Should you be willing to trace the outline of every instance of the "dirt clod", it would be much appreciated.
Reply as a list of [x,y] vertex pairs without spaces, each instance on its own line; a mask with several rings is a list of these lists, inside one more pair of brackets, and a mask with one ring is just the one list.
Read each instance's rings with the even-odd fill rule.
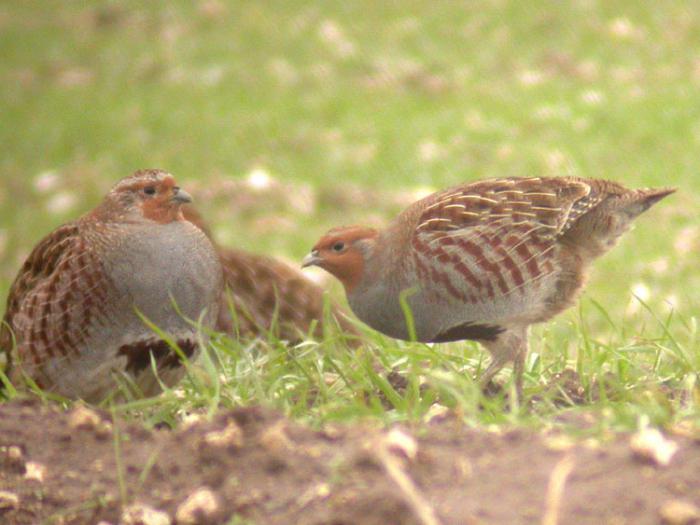
[[695,505],[686,501],[678,500],[670,500],[661,506],[659,513],[663,523],[669,525],[689,525],[698,523],[700,520],[700,509]]
[[7,447],[0,447],[0,453],[4,453],[6,458],[11,461],[17,461],[22,459],[23,455],[21,448],[18,446],[9,446]]
[[76,405],[69,414],[68,427],[72,430],[86,430],[93,431],[97,437],[104,438],[110,435],[112,430],[112,426],[110,422],[105,420],[95,411],[83,405]]
[[147,505],[135,504],[126,508],[122,514],[121,518],[120,525],[171,525],[172,521],[170,517],[167,513],[155,509]]
[[36,462],[27,462],[25,466],[26,470],[24,476],[25,480],[32,480],[37,481],[41,484],[43,482],[46,474],[46,466],[40,463]]
[[175,516],[178,525],[196,525],[200,524],[213,523],[220,510],[220,506],[216,494],[208,488],[203,487],[191,494],[177,509]]
[[19,504],[19,497],[14,493],[7,491],[0,491],[0,512],[12,509],[18,508]]
[[204,435],[204,442],[208,445],[215,448],[239,448],[243,446],[243,433],[239,426],[233,421],[229,421],[222,430],[210,432]]
[[25,472],[24,454],[20,446],[13,445],[7,446],[0,446],[0,461],[4,466],[5,468],[12,469],[18,472]]
[[668,466],[672,458],[678,449],[678,445],[673,441],[665,438],[658,429],[652,428],[645,428],[633,435],[630,441],[630,446],[633,452],[638,458],[649,461],[660,466]]

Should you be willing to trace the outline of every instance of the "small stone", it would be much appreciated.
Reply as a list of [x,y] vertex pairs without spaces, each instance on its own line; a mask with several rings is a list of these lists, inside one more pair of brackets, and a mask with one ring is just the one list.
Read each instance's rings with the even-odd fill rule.
[[673,456],[678,451],[678,446],[674,441],[666,439],[657,428],[644,428],[632,436],[630,443],[631,448],[634,454],[639,458],[651,461],[660,466],[668,466]]
[[449,408],[445,406],[438,403],[433,403],[430,407],[425,415],[424,414],[423,421],[426,423],[430,423],[438,421],[442,421],[446,419],[449,414]]
[[11,492],[7,491],[0,491],[0,510],[4,511],[7,510],[17,509],[19,506],[19,497],[15,494]]
[[26,470],[24,476],[25,480],[34,480],[41,483],[45,480],[46,469],[45,465],[35,462],[27,462],[25,466]]
[[233,421],[229,421],[227,425],[222,430],[209,432],[204,435],[204,441],[206,444],[216,448],[226,448],[230,447],[235,448],[239,448],[243,446],[243,433],[240,427]]
[[100,423],[101,419],[98,413],[83,405],[77,405],[70,413],[68,417],[68,426],[72,429],[93,429]]
[[185,430],[193,427],[205,420],[204,416],[199,413],[190,413],[186,414],[182,417],[180,429]]
[[663,523],[669,525],[688,525],[696,523],[700,520],[700,509],[692,503],[680,500],[671,500],[664,503],[659,510],[659,514]]
[[178,525],[192,525],[209,522],[214,520],[219,512],[220,507],[216,494],[204,486],[193,493],[177,508],[175,516]]
[[91,430],[99,437],[106,437],[110,435],[112,431],[112,426],[110,422],[103,420],[99,414],[93,410],[83,405],[77,405],[70,413],[68,419],[68,427],[74,430],[78,429]]
[[13,460],[18,460],[22,459],[23,455],[21,448],[18,446],[13,446],[15,445],[7,447],[6,451],[8,459]]
[[120,525],[171,525],[172,521],[170,517],[167,513],[142,504],[134,504],[124,509],[120,521]]
[[13,445],[8,446],[0,446],[0,455],[5,463],[9,465],[23,465],[23,454],[22,450],[19,446]]

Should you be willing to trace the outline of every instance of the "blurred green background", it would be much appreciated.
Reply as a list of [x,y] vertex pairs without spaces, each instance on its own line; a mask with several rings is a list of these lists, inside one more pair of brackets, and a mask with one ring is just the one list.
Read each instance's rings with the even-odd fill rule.
[[675,185],[680,191],[638,220],[636,229],[597,266],[584,300],[598,300],[615,323],[638,310],[633,291],[662,313],[675,307],[687,320],[696,315],[700,285],[698,208],[700,187],[700,8],[689,2],[596,1],[384,2],[373,1],[266,2],[132,2],[26,0],[0,3],[0,141],[0,294],[4,297],[13,276],[35,242],[53,228],[93,207],[110,185],[139,167],[167,168],[196,197],[224,243],[299,260],[327,227],[356,222],[381,223],[426,191],[480,178],[510,175],[574,175],[610,178],[632,186]]

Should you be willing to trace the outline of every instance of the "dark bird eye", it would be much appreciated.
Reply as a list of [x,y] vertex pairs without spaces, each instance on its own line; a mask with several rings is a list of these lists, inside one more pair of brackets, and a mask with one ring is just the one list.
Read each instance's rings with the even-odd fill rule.
[[153,186],[148,186],[143,189],[143,190],[146,195],[155,195],[156,191],[156,188]]
[[345,243],[341,241],[339,241],[332,245],[332,250],[336,252],[340,252],[344,250],[345,246]]

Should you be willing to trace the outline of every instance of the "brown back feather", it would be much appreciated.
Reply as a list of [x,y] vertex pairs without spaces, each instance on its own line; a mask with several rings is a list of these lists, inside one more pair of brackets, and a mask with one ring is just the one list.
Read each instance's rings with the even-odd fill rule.
[[[276,337],[298,343],[309,331],[313,322],[317,322],[313,336],[322,337],[324,328],[324,290],[311,281],[302,273],[289,265],[271,257],[215,245],[222,262],[228,293],[223,295],[217,326],[218,330],[230,333],[238,332],[240,336],[253,337],[266,334],[274,328]],[[356,335],[358,330],[345,318],[345,313],[336,304],[331,304],[330,313],[345,333]],[[185,206],[184,211],[185,218],[193,223],[211,238],[211,232],[199,212],[191,206]],[[236,327],[232,318],[231,306],[237,323]]]

